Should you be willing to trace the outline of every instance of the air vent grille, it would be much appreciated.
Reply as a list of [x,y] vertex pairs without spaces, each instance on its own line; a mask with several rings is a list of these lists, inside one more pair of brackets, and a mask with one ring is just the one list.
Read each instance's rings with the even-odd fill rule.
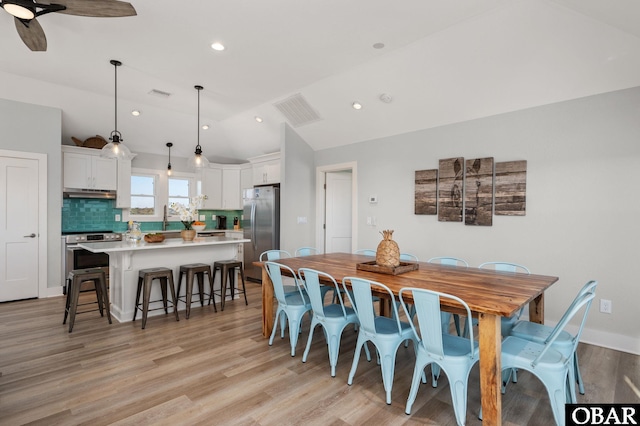
[[147,93],[153,96],[167,98],[171,96],[171,93],[163,91],[157,89],[153,89]]
[[289,123],[294,127],[299,127],[322,119],[319,115],[311,106],[302,95],[298,93],[281,101],[274,103],[274,105],[284,116]]

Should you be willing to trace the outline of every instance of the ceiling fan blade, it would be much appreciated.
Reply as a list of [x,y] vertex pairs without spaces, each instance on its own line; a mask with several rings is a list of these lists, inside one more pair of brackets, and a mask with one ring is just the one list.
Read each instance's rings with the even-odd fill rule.
[[113,17],[136,16],[136,11],[130,3],[116,0],[51,0],[51,4],[59,4],[65,6],[65,10],[58,11],[58,13],[91,17]]
[[47,42],[45,34],[39,22],[34,18],[28,22],[28,28],[19,18],[14,18],[15,26],[20,37],[27,47],[33,51],[47,51]]

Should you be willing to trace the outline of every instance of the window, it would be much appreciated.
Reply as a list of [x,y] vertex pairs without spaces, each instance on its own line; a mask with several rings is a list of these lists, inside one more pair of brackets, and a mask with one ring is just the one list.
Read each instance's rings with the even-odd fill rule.
[[[168,178],[168,206],[175,202],[187,206],[189,205],[190,189],[190,178]],[[172,209],[170,209],[170,215],[176,215],[176,212]]]
[[136,175],[132,174],[131,179],[131,206],[130,215],[135,216],[156,216],[156,175]]

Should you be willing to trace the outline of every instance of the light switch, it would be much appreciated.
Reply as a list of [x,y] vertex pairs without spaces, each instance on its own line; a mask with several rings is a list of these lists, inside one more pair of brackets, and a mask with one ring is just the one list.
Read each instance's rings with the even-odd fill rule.
[[297,217],[297,223],[300,224],[306,224],[307,222],[307,218],[305,217]]
[[116,214],[115,217],[115,221],[117,222],[121,221],[121,216],[120,214]]

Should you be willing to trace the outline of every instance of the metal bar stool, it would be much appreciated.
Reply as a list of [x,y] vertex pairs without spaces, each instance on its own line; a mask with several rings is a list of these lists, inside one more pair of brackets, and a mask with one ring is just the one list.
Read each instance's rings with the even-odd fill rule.
[[[173,310],[177,321],[179,321],[179,316],[177,310],[177,301],[174,287],[173,272],[171,269],[163,267],[141,269],[139,273],[136,302],[134,312],[133,321],[135,321],[138,309],[142,310],[142,329],[146,327],[147,317],[149,310],[156,310],[164,308],[165,314],[168,314],[167,287],[168,285],[171,292]],[[156,279],[160,281],[162,294],[162,300],[150,301],[152,282]],[[148,304],[163,301],[163,307],[150,309]],[[142,308],[140,308],[140,297],[144,286],[144,290]]]
[[[239,268],[242,282],[242,290],[238,289],[238,293],[244,293],[245,305],[248,305],[245,284],[245,279],[243,271],[243,266],[241,261],[233,260],[226,260],[222,261],[216,261],[213,265],[213,280],[215,281],[216,270],[221,269],[221,283],[220,292],[214,292],[219,295],[221,299],[221,310],[224,310],[227,284],[227,276],[231,285],[231,298],[233,301],[235,289],[235,268]],[[213,297],[213,290],[210,299]]]
[[[198,277],[197,278],[201,306],[204,306],[204,274],[207,274],[209,281],[210,288],[209,299],[209,303],[211,303],[211,294],[213,291],[213,279],[211,273],[211,266],[203,263],[195,263],[193,264],[181,265],[179,270],[178,291],[177,289],[178,300],[183,300],[180,296],[180,292],[183,275],[186,275],[186,293],[184,301],[186,305],[186,318],[189,319],[193,292],[194,276]],[[217,312],[214,300],[214,311]]]
[[[103,305],[110,325],[112,322],[110,312],[109,301],[106,284],[106,277],[104,271],[98,268],[93,269],[82,269],[72,270],[69,274],[67,279],[68,283],[68,287],[63,324],[66,324],[67,318],[70,314],[69,323],[69,333],[71,333],[74,325],[76,313],[84,313],[96,311],[96,310],[77,312],[77,307],[97,303],[100,315],[104,317]],[[97,302],[93,302],[78,304],[81,285],[89,281],[93,281],[97,298]]]

